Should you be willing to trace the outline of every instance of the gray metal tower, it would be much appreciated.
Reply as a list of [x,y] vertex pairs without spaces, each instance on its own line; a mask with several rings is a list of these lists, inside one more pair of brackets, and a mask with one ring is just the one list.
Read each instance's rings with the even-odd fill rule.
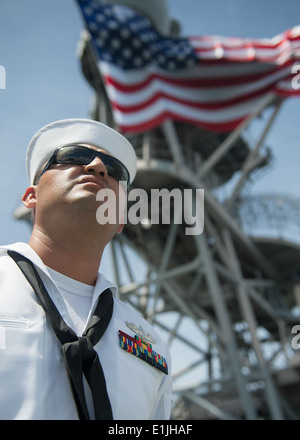
[[[201,235],[185,235],[186,224],[178,224],[175,218],[182,217],[182,208],[173,204],[170,224],[152,224],[147,217],[137,225],[127,224],[123,233],[113,241],[112,252],[113,266],[121,297],[135,307],[165,335],[174,356],[173,370],[175,399],[172,417],[192,419],[294,419],[300,418],[300,355],[292,346],[293,328],[299,321],[299,268],[300,246],[278,238],[256,238],[245,231],[264,217],[266,227],[276,220],[289,221],[293,213],[299,212],[299,203],[295,200],[292,211],[289,204],[285,210],[287,217],[283,216],[283,206],[290,202],[281,197],[281,207],[276,205],[276,197],[256,199],[244,197],[245,189],[255,174],[270,164],[271,152],[264,148],[264,140],[275,119],[282,101],[269,94],[240,127],[228,135],[219,135],[194,126],[169,120],[159,127],[139,135],[129,136],[138,156],[138,170],[134,186],[145,190],[150,205],[151,189],[174,189],[203,188],[205,192],[205,208],[204,231]],[[95,89],[95,104],[91,116],[100,121],[115,125],[98,68],[87,39],[82,46],[81,62],[85,77]],[[249,145],[243,138],[243,132],[254,119],[262,115],[267,110],[268,116],[261,134],[254,145]],[[217,190],[234,179],[228,196],[222,200]]]

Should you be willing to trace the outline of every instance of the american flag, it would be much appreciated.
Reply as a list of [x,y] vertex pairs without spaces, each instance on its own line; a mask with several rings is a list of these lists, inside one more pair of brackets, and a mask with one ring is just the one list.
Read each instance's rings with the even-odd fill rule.
[[159,125],[168,118],[198,125],[212,131],[227,132],[237,127],[269,92],[285,97],[296,95],[300,96],[300,25],[269,39],[255,39],[214,36],[201,36],[179,37],[160,35],[155,29],[149,19],[131,8],[123,5],[107,4],[98,0],[77,0],[84,19],[86,29],[89,33],[98,64],[112,108],[115,122],[120,131],[126,133],[143,132]]

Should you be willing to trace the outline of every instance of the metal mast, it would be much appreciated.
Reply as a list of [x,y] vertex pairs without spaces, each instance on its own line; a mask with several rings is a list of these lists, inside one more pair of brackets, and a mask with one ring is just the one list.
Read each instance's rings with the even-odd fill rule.
[[[145,189],[151,200],[151,188],[205,189],[205,208],[204,231],[201,235],[186,235],[184,231],[186,225],[176,222],[176,216],[183,214],[174,206],[170,224],[151,224],[148,218],[136,225],[127,224],[123,233],[113,241],[111,255],[121,298],[140,310],[143,315],[161,330],[168,341],[174,357],[173,371],[175,395],[173,418],[266,419],[291,419],[300,417],[299,380],[300,355],[291,346],[293,326],[299,322],[296,311],[299,274],[298,260],[300,253],[300,246],[281,240],[262,238],[258,240],[246,233],[243,227],[243,211],[248,201],[242,198],[244,187],[254,175],[270,163],[270,152],[264,149],[264,141],[283,102],[270,93],[239,127],[228,135],[218,135],[190,125],[169,120],[158,128],[129,138],[135,148],[138,159],[138,171],[134,187]],[[105,123],[114,124],[108,100],[87,39],[83,43],[81,60],[84,74],[96,91],[92,117]],[[255,145],[249,145],[243,138],[243,131],[257,118],[267,110],[270,115]],[[217,196],[217,190],[236,175],[235,183],[224,201]]]

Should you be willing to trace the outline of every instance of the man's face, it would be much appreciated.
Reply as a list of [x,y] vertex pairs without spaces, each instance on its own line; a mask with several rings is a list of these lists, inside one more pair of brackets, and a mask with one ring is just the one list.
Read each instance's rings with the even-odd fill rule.
[[[33,195],[35,199],[32,199],[35,208],[36,220],[40,221],[44,215],[48,215],[52,213],[52,217],[59,215],[63,215],[67,212],[73,216],[78,215],[86,217],[87,221],[91,221],[92,216],[96,220],[96,211],[99,206],[99,201],[96,200],[97,193],[101,190],[104,194],[113,191],[116,197],[117,209],[119,202],[119,195],[124,193],[117,180],[108,174],[105,166],[99,157],[95,157],[88,165],[60,164],[53,164],[40,178],[36,186],[28,188],[23,197],[23,201],[27,199],[29,194]],[[117,223],[116,228],[116,232],[121,232],[123,226]],[[84,145],[94,150],[106,152],[91,145]]]

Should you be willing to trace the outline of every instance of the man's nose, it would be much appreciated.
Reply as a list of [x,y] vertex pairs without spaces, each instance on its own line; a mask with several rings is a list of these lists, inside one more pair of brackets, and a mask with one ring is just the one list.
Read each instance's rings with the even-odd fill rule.
[[94,173],[99,175],[104,178],[107,178],[108,175],[106,167],[100,158],[98,156],[94,158],[89,164],[85,165],[85,171],[88,173]]

